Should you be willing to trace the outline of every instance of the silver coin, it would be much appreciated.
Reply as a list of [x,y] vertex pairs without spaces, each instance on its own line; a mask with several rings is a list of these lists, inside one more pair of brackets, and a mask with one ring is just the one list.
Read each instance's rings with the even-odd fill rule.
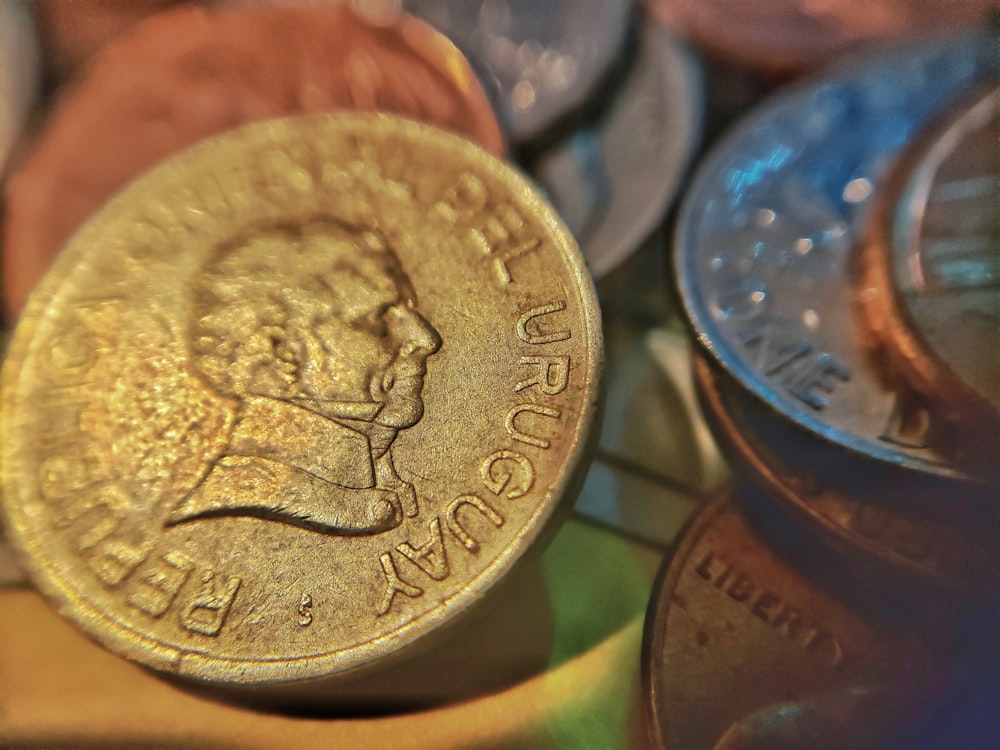
[[28,4],[19,0],[0,0],[0,175],[4,170],[5,162],[26,120],[37,95],[40,82],[40,61],[37,39]]
[[827,439],[874,458],[936,474],[961,475],[953,458],[927,440],[926,411],[909,412],[904,398],[882,382],[866,354],[852,289],[851,254],[870,212],[871,198],[880,188],[895,156],[929,118],[969,87],[1000,70],[997,34],[984,31],[918,43],[846,66],[775,98],[730,133],[701,167],[682,207],[675,246],[679,280],[685,308],[704,348],[743,385],[783,415]]
[[636,61],[606,113],[593,124],[587,124],[544,153],[531,169],[534,178],[542,185],[579,242],[591,273],[598,279],[606,275],[641,245],[663,218],[698,143],[704,108],[703,80],[699,63],[685,44],[665,29],[649,22],[641,29]]
[[534,138],[585,103],[619,56],[626,41],[633,6],[629,0],[466,0],[462,2],[443,0],[405,0],[404,8],[431,23],[448,36],[471,59],[480,59],[498,84],[502,108],[501,117],[507,123],[512,140],[520,142]]

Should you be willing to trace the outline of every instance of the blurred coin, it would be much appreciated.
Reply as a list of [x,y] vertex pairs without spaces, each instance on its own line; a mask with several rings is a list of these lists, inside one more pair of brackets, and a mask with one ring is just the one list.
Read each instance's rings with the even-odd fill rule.
[[866,456],[932,474],[962,473],[945,446],[927,444],[928,429],[909,410],[909,403],[881,382],[879,373],[866,356],[852,303],[854,286],[850,271],[852,250],[867,219],[872,196],[881,189],[891,160],[929,118],[978,81],[1000,70],[997,34],[985,32],[927,42],[857,62],[777,97],[726,136],[702,166],[682,206],[676,242],[676,261],[683,302],[700,343],[712,358],[744,386],[778,412],[820,436]]
[[812,67],[858,43],[905,39],[941,30],[945,27],[984,22],[997,7],[993,0],[646,0],[655,16],[667,25],[681,30],[717,54],[744,65],[776,70],[796,70]]
[[45,55],[49,68],[61,79],[77,71],[106,44],[145,18],[171,5],[177,4],[177,0],[71,0],[33,0],[35,11],[38,16]]
[[746,395],[729,377],[713,371],[703,357],[694,358],[695,377],[709,421],[736,467],[762,489],[766,497],[840,554],[869,579],[879,574],[895,595],[899,584],[919,583],[922,601],[928,584],[940,591],[980,592],[996,596],[1000,591],[1000,565],[993,532],[997,518],[969,503],[977,491],[957,480],[932,478],[904,470],[853,460],[851,455],[813,437],[774,414],[764,404]]
[[887,376],[923,394],[968,442],[981,441],[975,447],[995,459],[1000,453],[1000,85],[995,85],[945,115],[908,150],[883,197],[884,205],[872,225],[873,232],[862,253],[863,276],[858,292],[865,314],[863,319],[889,360],[884,366]]
[[836,600],[805,578],[768,547],[731,502],[714,502],[700,512],[682,535],[678,547],[664,565],[650,605],[644,639],[643,673],[652,746],[690,750],[866,748],[898,729],[914,706],[941,677],[928,650],[912,637],[891,630]]
[[469,137],[495,153],[503,152],[503,141],[493,111],[467,63],[453,45],[423,22],[404,14],[388,25],[376,24],[354,13],[346,3],[211,12],[195,8],[178,9],[149,19],[103,52],[83,80],[60,101],[31,155],[7,187],[6,267],[5,286],[8,309],[15,314],[66,240],[89,215],[130,180],[170,154],[205,137],[247,122],[289,114],[345,108],[394,112],[436,124]]
[[648,23],[641,27],[635,62],[605,110],[563,140],[546,150],[531,166],[532,175],[541,183],[579,241],[591,272],[598,279],[607,274],[638,248],[661,222],[700,139],[704,102],[703,85],[699,66],[688,49],[670,32]]
[[580,108],[593,94],[621,54],[625,44],[633,6],[631,0],[467,0],[461,3],[442,0],[404,0],[404,7],[433,24],[451,38],[465,52],[480,59],[497,82],[503,107],[502,113],[514,141],[525,141],[536,137]]
[[599,384],[602,333],[591,281],[568,231],[525,178],[476,145],[428,126],[385,115],[339,113],[261,123],[208,140],[135,181],[77,234],[21,318],[3,372],[2,502],[11,539],[25,551],[35,583],[80,627],[119,654],[176,675],[225,685],[275,683],[353,672],[383,663],[418,641],[425,644],[486,595],[534,544],[582,477]]
[[7,158],[28,117],[37,95],[40,82],[39,59],[35,29],[27,3],[20,0],[4,0],[0,5],[0,177],[4,173]]

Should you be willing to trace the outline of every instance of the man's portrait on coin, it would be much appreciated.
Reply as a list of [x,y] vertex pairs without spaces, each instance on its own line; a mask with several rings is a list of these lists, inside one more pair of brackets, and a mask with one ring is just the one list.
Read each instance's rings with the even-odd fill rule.
[[251,516],[295,525],[330,534],[365,535],[388,531],[419,511],[413,486],[398,476],[390,449],[399,431],[417,424],[424,412],[422,397],[426,359],[442,346],[437,330],[416,310],[416,295],[394,251],[377,231],[346,226],[330,219],[317,219],[300,225],[286,224],[254,228],[221,247],[195,278],[191,336],[194,372],[216,393],[235,402],[235,419],[225,452],[169,516],[168,525],[214,516]]

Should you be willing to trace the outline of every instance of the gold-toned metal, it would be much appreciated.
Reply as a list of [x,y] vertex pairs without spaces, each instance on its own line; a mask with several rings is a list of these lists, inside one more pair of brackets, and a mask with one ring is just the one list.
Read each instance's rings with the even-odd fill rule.
[[696,516],[663,568],[651,602],[644,639],[643,675],[646,691],[647,727],[652,747],[691,750],[734,750],[738,748],[799,748],[803,750],[882,747],[877,741],[892,735],[914,705],[941,677],[930,649],[911,636],[879,624],[819,588],[766,545],[733,502],[722,500],[711,503]]
[[205,138],[253,121],[291,115],[344,109],[389,112],[431,123],[468,137],[494,153],[504,152],[504,141],[492,107],[466,59],[449,40],[426,23],[404,13],[379,24],[343,2],[215,10],[185,6],[151,17],[104,49],[80,80],[58,101],[31,153],[7,185],[4,251],[4,291],[8,313],[17,314],[51,262],[79,226],[109,198],[162,159]]
[[863,322],[885,361],[886,376],[920,393],[968,444],[965,452],[982,453],[994,461],[1000,453],[1000,250],[1000,86],[995,85],[951,109],[912,144],[892,176],[860,256],[861,277],[858,293]]
[[841,571],[850,565],[868,581],[880,580],[894,596],[910,585],[923,603],[929,589],[940,596],[996,595],[1000,561],[995,541],[996,512],[983,501],[984,490],[955,479],[933,479],[867,462],[812,437],[770,412],[767,406],[739,389],[739,385],[711,367],[704,357],[693,358],[696,382],[707,419],[735,468],[761,490],[766,501],[796,522],[798,528],[832,549]]
[[22,551],[34,581],[67,615],[107,647],[151,667],[215,684],[260,684],[339,674],[385,662],[472,608],[535,543],[582,476],[599,385],[601,337],[594,293],[577,247],[554,212],[524,178],[479,147],[431,127],[387,115],[342,114],[274,120],[211,139],[153,170],[117,197],[77,234],[24,313],[3,372],[3,497],[9,535]]

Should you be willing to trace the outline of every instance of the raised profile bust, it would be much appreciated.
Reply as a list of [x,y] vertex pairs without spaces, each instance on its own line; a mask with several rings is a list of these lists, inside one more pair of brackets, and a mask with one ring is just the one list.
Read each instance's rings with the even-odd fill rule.
[[191,331],[194,369],[217,394],[237,401],[236,415],[226,450],[167,520],[168,525],[216,516],[251,516],[292,524],[329,534],[366,535],[387,531],[418,512],[414,487],[397,476],[390,449],[399,430],[415,425],[423,415],[422,393],[426,359],[442,345],[437,331],[416,310],[416,295],[393,250],[377,232],[317,219],[304,225],[275,225],[252,231],[221,248],[197,278]]

